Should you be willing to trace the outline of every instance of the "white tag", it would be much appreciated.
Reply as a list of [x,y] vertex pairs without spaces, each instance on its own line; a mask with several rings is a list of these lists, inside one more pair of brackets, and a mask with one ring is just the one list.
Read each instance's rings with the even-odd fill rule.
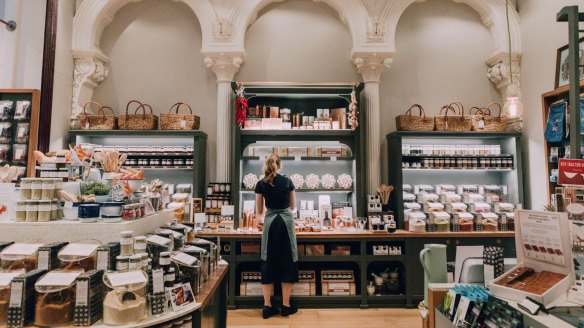
[[20,255],[29,256],[36,252],[37,251],[39,247],[43,246],[43,244],[30,244],[18,243],[10,246],[1,253],[4,255]]
[[527,299],[524,299],[521,303],[517,304],[520,305],[531,314],[534,315],[537,313],[540,307],[540,306]]
[[301,161],[301,156],[295,156],[294,159],[294,161]]
[[221,207],[221,215],[224,216],[233,216],[234,214],[234,205],[225,205]]
[[478,128],[480,129],[484,129],[485,125],[484,120],[480,120],[478,123]]
[[76,292],[76,306],[87,306],[88,304],[88,295],[89,285],[87,280],[77,281]]
[[22,303],[22,298],[23,286],[24,282],[22,281],[18,281],[20,282],[15,282],[11,284],[10,302],[9,307],[13,307],[20,308]]
[[114,185],[111,190],[112,192],[112,198],[117,201],[118,201],[122,200],[125,196],[125,192],[122,186],[120,185]]
[[186,122],[183,118],[180,123],[180,125],[181,129],[185,129],[186,127]]
[[18,137],[21,138],[23,137],[25,133],[25,129],[24,128],[20,128],[19,130],[18,128]]
[[163,269],[156,269],[152,271],[153,287],[153,292],[156,293],[160,293],[164,291],[164,274]]
[[50,251],[39,251],[37,269],[49,270],[49,257]]
[[182,263],[187,265],[191,265],[197,261],[197,258],[189,255],[185,253],[181,252],[180,252],[171,258],[174,260]]
[[14,278],[24,272],[22,269],[21,271],[5,272],[0,273],[0,286],[6,286],[10,284]]
[[67,201],[64,204],[64,208],[67,209],[73,209],[73,202]]
[[332,161],[337,161],[337,156],[331,156],[330,159]]
[[147,242],[154,243],[162,246],[166,246],[170,243],[170,239],[165,238],[157,235],[153,235],[147,238]]
[[371,217],[370,220],[371,224],[380,224],[381,222],[381,221],[380,217],[374,216],[375,217]]
[[16,150],[14,157],[14,159],[21,159],[23,156],[23,150],[19,148],[19,149]]
[[107,277],[112,287],[125,286],[125,285],[136,284],[146,283],[147,279],[144,275],[142,271],[128,271],[130,272],[115,273],[111,273],[107,275]]
[[97,269],[106,271],[110,268],[108,268],[109,260],[109,251],[105,250],[101,250],[103,251],[98,251],[97,258]]
[[75,280],[82,272],[59,272],[53,271],[48,273],[39,280],[35,285],[42,286],[68,286],[72,284]]
[[196,224],[201,224],[206,222],[206,214],[204,213],[195,213],[194,216],[194,220]]
[[87,257],[94,253],[97,248],[98,248],[98,245],[92,244],[85,244],[73,243],[66,246],[59,253],[60,256],[83,256]]

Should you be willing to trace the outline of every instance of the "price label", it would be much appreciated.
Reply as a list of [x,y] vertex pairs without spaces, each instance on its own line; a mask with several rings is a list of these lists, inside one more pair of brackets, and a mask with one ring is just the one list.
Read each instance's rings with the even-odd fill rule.
[[183,118],[180,122],[180,125],[181,129],[185,129],[186,127],[186,122]]
[[67,201],[64,204],[64,208],[67,209],[72,209],[73,207],[73,202]]
[[114,185],[111,190],[112,190],[112,198],[117,201],[121,201],[125,196],[125,193],[123,187],[120,185]]
[[301,156],[295,156],[294,159],[294,161],[301,161]]
[[160,293],[164,291],[164,273],[162,269],[156,269],[152,271],[153,283],[153,292],[156,293]]
[[88,293],[89,285],[87,280],[82,280],[77,282],[76,293],[76,306],[87,306],[88,304]]
[[332,161],[337,161],[337,156],[331,156],[330,159]]
[[24,282],[20,281],[16,282],[13,282],[11,285],[10,299],[9,306],[12,307],[20,308],[22,303],[22,295]]
[[106,271],[110,268],[108,268],[109,258],[109,251],[105,250],[99,250],[97,254],[97,269]]
[[38,254],[38,262],[37,269],[40,269],[49,270],[49,251],[39,251]]

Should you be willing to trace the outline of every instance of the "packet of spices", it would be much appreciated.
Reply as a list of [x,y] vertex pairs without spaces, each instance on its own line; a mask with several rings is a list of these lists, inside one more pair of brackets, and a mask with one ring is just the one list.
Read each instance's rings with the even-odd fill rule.
[[104,270],[92,270],[82,274],[77,278],[76,289],[76,295],[74,313],[74,326],[90,326],[102,318],[103,311],[102,305],[105,291],[105,287],[103,283]]
[[116,266],[116,257],[120,255],[121,251],[121,247],[119,242],[111,242],[101,246],[97,248],[97,269],[106,271],[111,270],[115,270]]
[[51,270],[56,269],[60,267],[60,263],[58,257],[58,253],[62,248],[68,244],[67,242],[55,242],[39,247],[38,252],[38,256],[37,267],[38,269]]
[[30,323],[34,320],[35,312],[35,308],[36,292],[34,287],[36,282],[47,272],[46,270],[38,269],[22,274],[12,280],[11,285],[11,291],[7,319],[7,326],[10,328],[15,328],[22,327]]

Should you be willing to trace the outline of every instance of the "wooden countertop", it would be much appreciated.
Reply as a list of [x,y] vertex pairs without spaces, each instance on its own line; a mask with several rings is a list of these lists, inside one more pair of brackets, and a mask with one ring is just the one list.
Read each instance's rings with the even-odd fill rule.
[[[427,233],[429,232],[419,233],[411,232],[399,229],[394,233],[376,233],[369,231],[363,231],[351,232],[343,230],[338,230],[323,232],[300,232],[296,233],[298,239],[370,239],[385,238],[389,239],[412,238],[507,238],[516,236],[514,231],[498,232],[441,232]],[[217,236],[223,238],[228,238],[251,239],[261,238],[261,232],[221,232],[199,231],[196,235],[200,237],[211,236]]]

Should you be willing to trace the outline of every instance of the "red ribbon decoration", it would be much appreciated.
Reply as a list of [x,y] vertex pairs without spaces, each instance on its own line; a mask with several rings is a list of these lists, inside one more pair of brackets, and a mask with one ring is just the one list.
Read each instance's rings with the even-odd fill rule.
[[236,121],[237,125],[243,128],[246,120],[246,114],[248,107],[248,103],[246,99],[242,96],[243,97],[238,97],[236,101]]

